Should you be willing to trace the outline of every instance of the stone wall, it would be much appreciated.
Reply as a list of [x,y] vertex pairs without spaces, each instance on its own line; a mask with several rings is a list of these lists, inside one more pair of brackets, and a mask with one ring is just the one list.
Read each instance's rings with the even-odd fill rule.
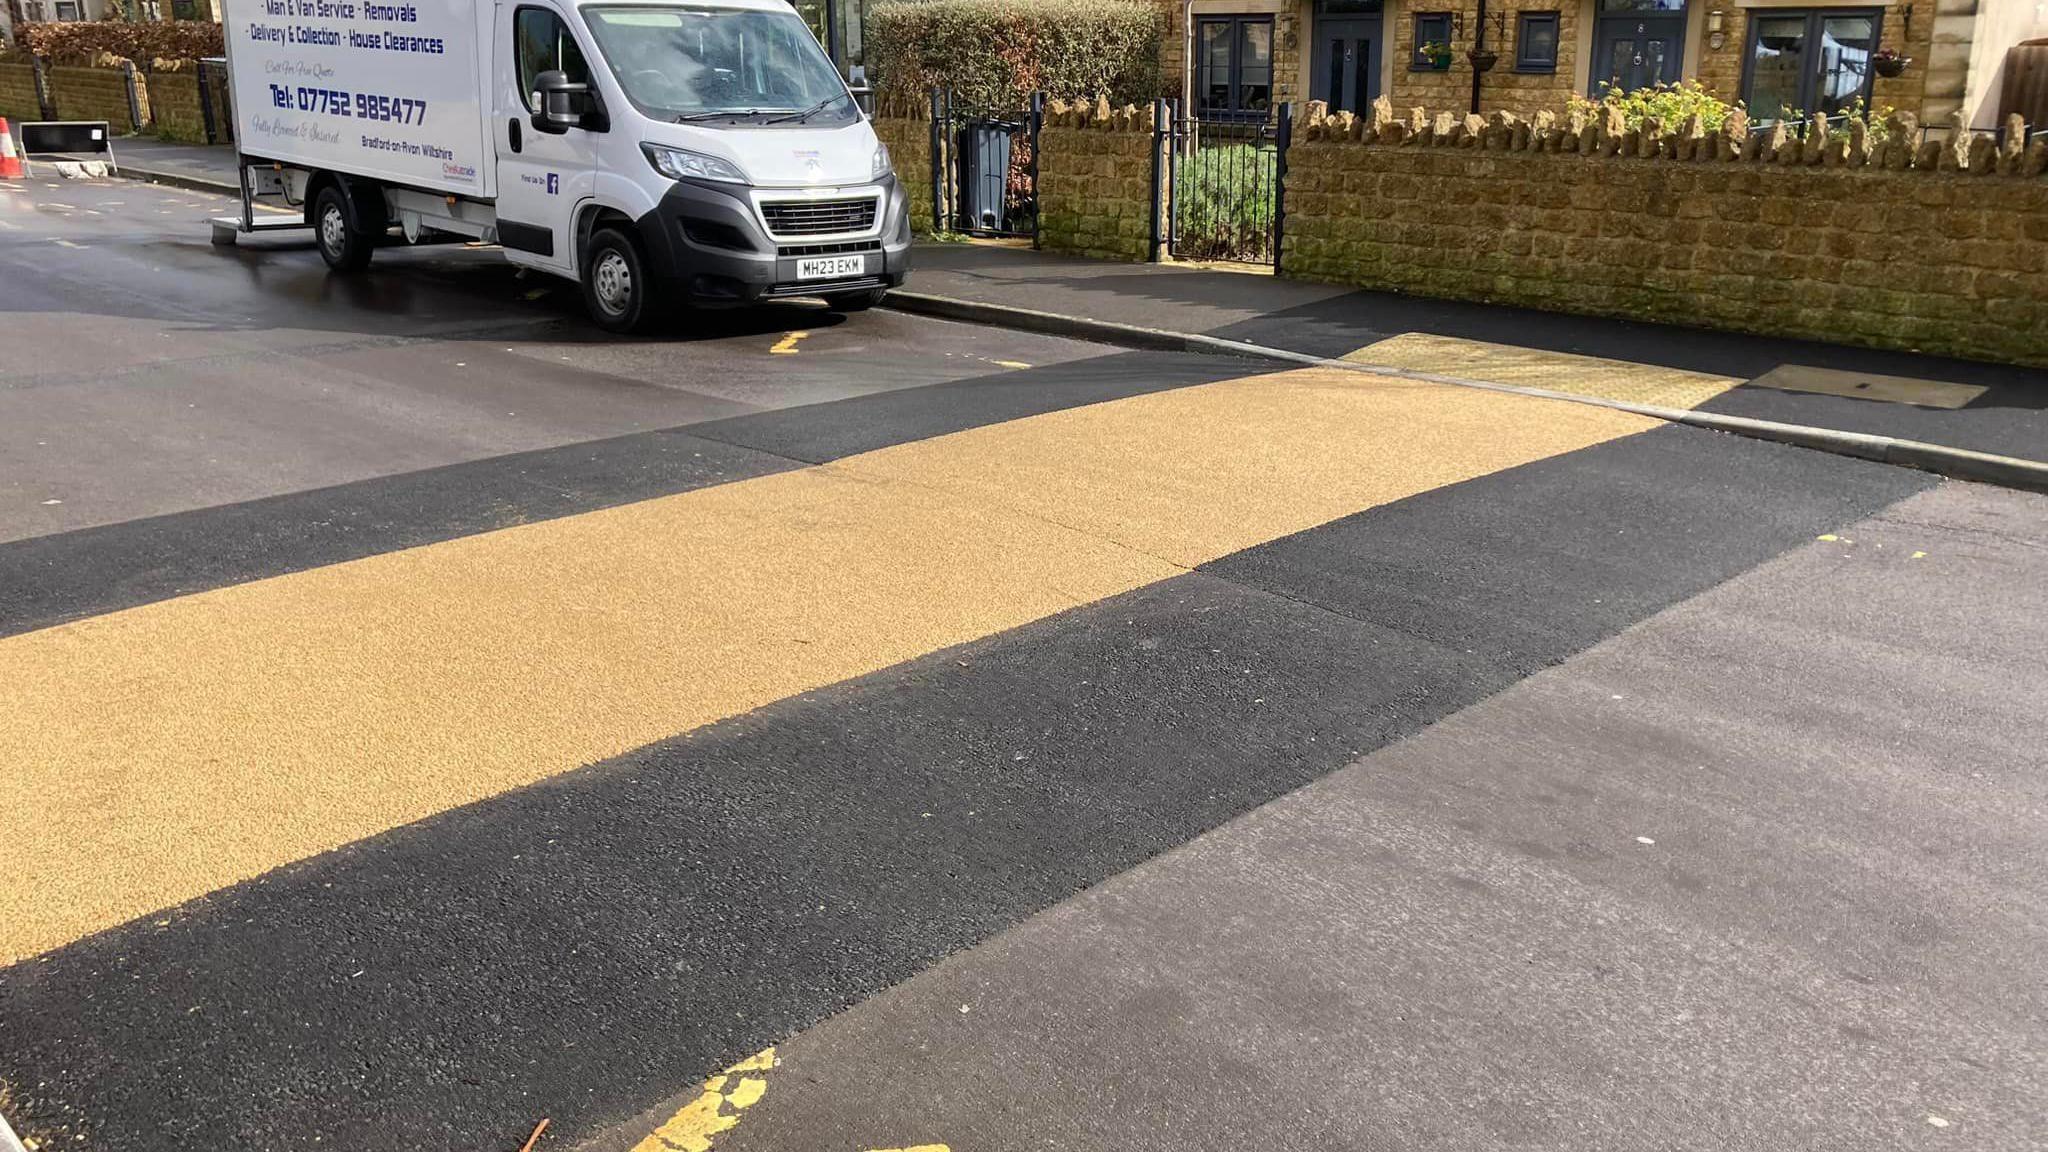
[[913,101],[878,108],[872,124],[881,142],[889,149],[899,181],[904,185],[910,203],[910,220],[913,231],[920,236],[931,236],[934,227],[932,166],[931,111],[928,104]]
[[19,121],[26,120],[31,121],[43,119],[36,92],[33,65],[26,62],[14,63],[0,63],[0,116]]
[[148,78],[152,132],[164,139],[200,143],[206,142],[205,120],[200,100],[198,72],[190,69],[178,71],[154,71]]
[[58,65],[47,68],[46,73],[58,120],[106,120],[117,135],[139,130],[150,119],[146,77],[138,73],[135,78],[142,123],[135,122],[131,117],[126,76],[123,69]]
[[[1812,133],[1804,144],[1778,129],[1751,133],[1739,116],[1724,133],[1703,133],[1696,121],[1675,130],[1624,131],[1618,119],[1427,116],[1394,117],[1383,101],[1366,118],[1323,117],[1313,104],[1290,156],[1282,272],[1376,289],[2048,365],[2048,141],[1998,149],[1985,137],[1896,146],[1872,133]],[[1887,125],[1893,139],[1917,140],[1915,119],[1906,114]]]
[[1053,102],[1047,107],[1042,131],[1038,191],[1041,248],[1097,258],[1136,261],[1152,259],[1154,113],[1150,107],[1113,110],[1105,99],[1093,105]]

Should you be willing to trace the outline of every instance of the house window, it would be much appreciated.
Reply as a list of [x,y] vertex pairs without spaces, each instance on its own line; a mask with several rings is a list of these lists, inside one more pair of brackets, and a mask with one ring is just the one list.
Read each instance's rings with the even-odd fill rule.
[[57,0],[55,6],[56,20],[61,21],[77,21],[82,19],[80,4],[77,0]]
[[1429,69],[1431,65],[1430,57],[1424,50],[1426,45],[1439,44],[1448,49],[1451,38],[1452,18],[1449,12],[1418,12],[1413,15],[1413,39],[1411,53],[1411,69]]
[[1751,13],[1747,63],[1742,93],[1747,109],[1762,121],[1803,118],[1817,113],[1833,117],[1848,111],[1859,101],[1868,104],[1873,73],[1869,62],[1878,45],[1882,10],[1848,10],[1835,8],[1815,10],[1759,10]]
[[1528,72],[1554,72],[1557,64],[1558,48],[1559,13],[1555,11],[1524,11],[1519,14],[1516,47],[1516,70]]
[[25,22],[33,23],[46,21],[45,7],[42,0],[29,0],[25,6]]
[[1200,116],[1264,114],[1272,103],[1273,64],[1272,59],[1273,22],[1270,17],[1201,18],[1197,25],[1197,63],[1196,92]]

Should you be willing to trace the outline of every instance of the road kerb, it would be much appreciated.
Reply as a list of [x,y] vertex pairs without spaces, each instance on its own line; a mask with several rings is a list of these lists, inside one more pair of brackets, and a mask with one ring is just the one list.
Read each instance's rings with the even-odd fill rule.
[[[239,196],[240,192],[238,185],[232,182],[131,164],[122,164],[114,169],[112,174],[121,178],[130,179],[200,192]],[[5,1152],[4,1146],[0,1146],[0,1152]]]
[[1179,332],[897,289],[889,294],[886,305],[898,310],[940,318],[1005,327],[1144,350],[1180,351],[1258,359],[1294,365],[1333,368],[1369,375],[1487,390],[1609,408],[1677,423],[1926,471],[1954,478],[2028,490],[2048,491],[2048,463],[1899,438],[1572,394],[1320,356],[1204,334]]

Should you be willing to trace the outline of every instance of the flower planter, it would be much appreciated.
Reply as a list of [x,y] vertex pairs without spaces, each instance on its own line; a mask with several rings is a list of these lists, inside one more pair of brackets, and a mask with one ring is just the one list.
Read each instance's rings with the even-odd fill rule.
[[1468,51],[1467,58],[1475,71],[1483,73],[1491,70],[1498,61],[1498,54],[1491,51]]
[[1452,57],[1446,56],[1430,57],[1426,59],[1428,70],[1437,71],[1448,71],[1452,62]]

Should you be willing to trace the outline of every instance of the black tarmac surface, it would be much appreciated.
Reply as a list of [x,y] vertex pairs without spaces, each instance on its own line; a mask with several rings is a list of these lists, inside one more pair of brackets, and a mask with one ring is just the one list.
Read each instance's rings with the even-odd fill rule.
[[1952,483],[1918,495],[1645,620],[1619,636],[1079,896],[778,1047],[781,1065],[719,1152],[946,1144],[954,1149],[1082,1148],[1142,1152],[1240,1148],[1763,1152],[1965,1148],[2019,1152],[2048,1146],[2048,1091],[2040,809],[2048,796],[2039,655],[2048,645],[2039,527],[2048,498]]

